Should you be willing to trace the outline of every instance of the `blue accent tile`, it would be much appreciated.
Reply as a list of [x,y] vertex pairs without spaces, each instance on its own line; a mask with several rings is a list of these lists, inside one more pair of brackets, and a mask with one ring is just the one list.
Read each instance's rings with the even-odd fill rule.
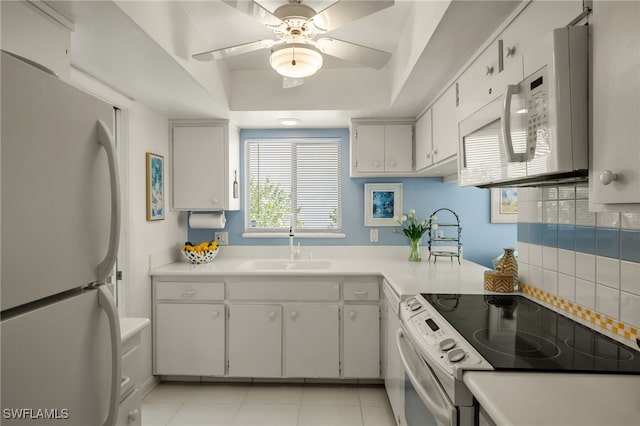
[[543,231],[543,245],[549,247],[557,248],[558,244],[558,224],[544,224]]
[[558,225],[558,248],[566,250],[575,251],[575,226],[571,225]]
[[529,228],[530,234],[530,243],[533,244],[542,245],[543,243],[543,224],[539,223],[531,223]]
[[640,231],[624,230],[620,230],[620,256],[621,260],[636,262],[640,263]]
[[595,227],[577,226],[575,228],[575,251],[590,254],[595,254]]
[[517,225],[517,241],[520,242],[525,243],[529,243],[530,238],[529,225],[531,224],[524,222],[519,222]]
[[620,258],[620,229],[602,228],[596,228],[596,254],[599,256],[603,256],[618,259]]

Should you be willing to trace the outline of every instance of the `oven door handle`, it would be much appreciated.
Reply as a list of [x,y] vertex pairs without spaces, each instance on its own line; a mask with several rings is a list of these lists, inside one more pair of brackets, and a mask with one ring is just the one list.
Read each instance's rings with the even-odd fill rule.
[[[420,382],[410,367],[408,357],[403,348],[402,339],[405,338],[403,330],[399,328],[396,334],[396,341],[399,353],[404,369],[416,392],[432,414],[439,425],[448,426],[456,423],[454,407],[448,407],[438,404]],[[448,398],[442,389],[440,384],[433,379],[433,391],[441,393],[441,397],[446,400]],[[429,368],[426,364],[424,368]]]

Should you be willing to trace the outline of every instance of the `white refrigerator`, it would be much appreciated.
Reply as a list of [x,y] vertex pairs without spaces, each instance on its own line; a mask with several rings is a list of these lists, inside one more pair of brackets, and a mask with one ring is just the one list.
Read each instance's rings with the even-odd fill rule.
[[120,394],[120,331],[117,310],[110,291],[105,283],[113,268],[118,247],[120,227],[120,191],[115,148],[112,133],[115,115],[113,107],[75,88],[27,60],[1,52],[1,146],[1,272],[0,293],[1,315],[1,425],[43,424],[70,425],[115,425]]

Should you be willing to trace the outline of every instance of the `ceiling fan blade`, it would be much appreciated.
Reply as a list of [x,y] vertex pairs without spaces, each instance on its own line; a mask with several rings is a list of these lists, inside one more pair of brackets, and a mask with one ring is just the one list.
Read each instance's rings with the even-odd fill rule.
[[383,67],[391,59],[391,54],[387,52],[332,38],[325,37],[317,40],[317,44],[322,52],[349,62],[353,62],[370,68],[379,69]]
[[321,11],[310,19],[318,32],[325,32],[334,30],[346,24],[384,9],[393,5],[395,0],[341,0]]
[[250,0],[223,0],[224,3],[257,20],[270,27],[277,27],[285,24],[284,22],[269,11],[254,1]]
[[203,61],[210,61],[238,55],[255,51],[257,50],[270,48],[277,44],[283,43],[280,41],[266,39],[224,48],[215,50],[207,51],[192,55],[192,58]]

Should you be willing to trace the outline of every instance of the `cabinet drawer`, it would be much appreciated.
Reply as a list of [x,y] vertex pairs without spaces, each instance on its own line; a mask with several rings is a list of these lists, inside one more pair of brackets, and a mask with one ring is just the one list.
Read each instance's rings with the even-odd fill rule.
[[121,398],[125,398],[137,385],[137,375],[140,370],[139,346],[135,346],[122,355],[121,370],[121,389],[120,394]]
[[254,300],[267,301],[280,300],[284,301],[293,300],[313,300],[332,301],[339,300],[339,283],[337,280],[333,281],[317,280],[302,280],[298,281],[286,281],[282,282],[270,281],[258,281],[254,282],[250,281],[229,283],[229,300]]
[[343,296],[344,300],[379,300],[379,284],[376,282],[345,282],[343,285]]
[[133,393],[120,404],[116,424],[118,426],[141,426],[141,391],[137,388]]
[[224,283],[218,282],[214,283],[208,282],[161,282],[156,284],[156,300],[165,300],[169,299],[174,300],[224,300]]

